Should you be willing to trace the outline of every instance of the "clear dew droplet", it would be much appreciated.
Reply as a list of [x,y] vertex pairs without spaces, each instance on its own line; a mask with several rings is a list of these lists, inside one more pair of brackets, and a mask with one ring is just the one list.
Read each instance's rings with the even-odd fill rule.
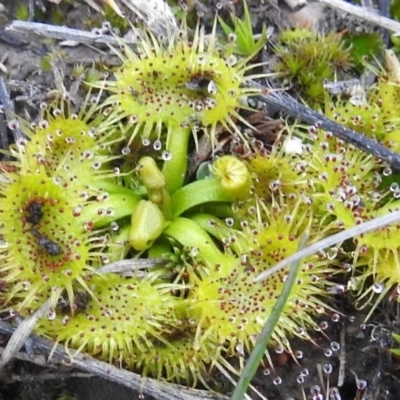
[[238,344],[235,348],[236,352],[239,356],[243,356],[245,355],[244,348],[242,344]]
[[112,27],[110,22],[108,21],[103,21],[102,24],[102,28],[105,30],[109,31],[111,28]]
[[169,151],[165,150],[164,152],[163,150],[161,157],[163,161],[170,161],[172,159],[172,155]]
[[94,155],[94,153],[93,152],[89,150],[85,150],[82,154],[85,159],[92,159]]
[[327,321],[323,321],[319,324],[322,330],[326,330],[329,326],[328,322]]
[[331,357],[333,353],[332,349],[328,348],[327,348],[323,350],[324,356],[327,357]]
[[325,374],[331,374],[333,370],[333,368],[332,364],[326,364],[323,366],[323,370]]
[[357,380],[356,384],[358,389],[360,390],[364,390],[367,386],[367,381],[363,379],[357,379]]
[[119,228],[119,226],[117,222],[113,221],[112,223],[111,221],[110,227],[112,231],[117,231]]
[[386,176],[390,176],[392,173],[392,169],[389,167],[385,167],[382,172],[383,175]]
[[373,284],[372,289],[374,292],[374,293],[378,294],[382,293],[385,288],[385,285],[381,283],[377,283],[377,282]]
[[216,94],[217,92],[217,87],[216,83],[212,80],[210,80],[207,86],[207,89],[208,93],[212,94]]
[[352,272],[353,269],[351,264],[349,263],[342,263],[340,266],[341,269],[348,273],[351,272]]
[[327,291],[332,294],[342,294],[346,292],[346,286],[344,285],[334,285],[336,286],[328,287]]
[[225,222],[228,227],[232,227],[234,223],[234,222],[233,218],[227,218],[226,217]]
[[302,327],[298,327],[297,326],[296,331],[299,336],[306,336],[306,330]]
[[236,34],[235,34],[232,32],[228,34],[228,41],[231,42],[232,42],[236,41],[237,37]]
[[274,378],[273,383],[274,385],[278,385],[282,384],[282,378],[278,376],[279,377]]
[[151,143],[150,139],[146,137],[143,137],[142,140],[142,145],[145,146],[149,146]]
[[340,344],[337,342],[334,341],[330,343],[331,349],[335,352],[340,350]]
[[298,350],[294,352],[294,355],[296,359],[302,359],[303,357],[303,352]]
[[162,144],[160,140],[156,140],[155,142],[154,140],[153,146],[154,150],[158,151],[161,150],[162,146]]
[[9,129],[14,130],[18,129],[19,127],[19,123],[18,121],[14,119],[15,120],[10,120],[8,123],[8,125]]
[[121,149],[121,154],[124,155],[128,155],[132,152],[131,151],[129,147],[125,147]]
[[55,319],[56,318],[56,314],[55,310],[49,310],[47,314],[46,315],[48,320],[51,321]]
[[301,374],[302,376],[307,377],[309,374],[309,370],[307,368],[303,368],[305,369],[302,369]]

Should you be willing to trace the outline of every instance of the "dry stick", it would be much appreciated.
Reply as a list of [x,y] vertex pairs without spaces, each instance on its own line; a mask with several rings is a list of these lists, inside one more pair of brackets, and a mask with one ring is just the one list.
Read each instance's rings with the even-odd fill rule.
[[[9,145],[8,136],[8,130],[6,122],[5,115],[2,113],[0,113],[0,148],[3,149],[8,149]],[[8,160],[10,156],[6,155],[2,155],[2,159]],[[1,81],[0,83],[1,86]],[[0,79],[1,80],[1,76]]]
[[353,5],[344,1],[340,0],[319,0],[320,2],[325,4],[330,7],[338,9],[346,12],[356,16],[360,18],[373,23],[377,25],[385,28],[396,33],[400,33],[400,23],[389,18],[383,17],[368,9],[363,7]]
[[26,342],[37,323],[40,318],[49,312],[51,308],[51,303],[48,299],[35,313],[28,318],[22,321],[16,329],[7,344],[1,356],[0,361],[0,370],[8,363]]
[[[14,119],[15,113],[14,108],[9,96],[6,86],[5,82],[0,75],[0,106],[1,110],[4,114],[8,123]],[[22,133],[19,128],[11,130],[14,136],[14,142],[19,143],[24,137]],[[1,149],[6,150],[8,149],[8,138],[6,141],[2,136]]]
[[[367,137],[333,121],[328,118],[301,104],[285,93],[272,91],[265,94],[257,95],[256,98],[263,103],[271,105],[277,108],[281,111],[289,115],[294,117],[303,122],[317,127],[330,132],[337,138],[349,143],[361,150],[378,158],[389,164],[395,170],[400,171],[400,154],[394,152],[374,140]],[[252,87],[262,88],[261,85],[251,82]]]
[[15,374],[2,378],[2,383],[6,383],[11,384],[18,382],[44,382],[50,380],[56,380],[59,382],[66,379],[71,378],[90,378],[94,376],[91,374],[80,372],[72,372],[66,371],[68,372],[41,373],[35,374],[27,374],[23,372],[19,375]]
[[[187,388],[179,385],[164,382],[148,378],[143,378],[139,375],[133,373],[116,367],[107,363],[94,359],[90,356],[79,354],[75,356],[71,359],[65,352],[63,346],[57,345],[48,340],[35,335],[30,336],[34,342],[35,347],[46,354],[52,353],[52,362],[77,368],[99,377],[109,380],[126,387],[156,398],[162,400],[225,400],[229,398],[210,392]],[[11,336],[15,330],[13,326],[6,322],[0,320],[0,334]]]
[[133,41],[128,41],[127,39],[117,38],[111,35],[105,34],[101,34],[70,28],[63,26],[59,26],[48,24],[33,22],[15,20],[6,26],[6,31],[9,31],[25,35],[31,37],[34,35],[46,38],[49,38],[61,40],[72,40],[81,43],[85,43],[94,44],[99,43],[108,44],[116,46],[119,46],[122,42],[128,44],[133,44]]
[[152,259],[130,259],[120,260],[103,266],[98,269],[97,268],[97,272],[102,273],[116,273],[138,271],[136,270],[146,269],[162,265],[167,263],[166,259],[160,258],[154,258]]
[[[26,353],[22,351],[21,351],[19,352],[18,352],[13,355],[13,359],[15,359],[32,363],[38,366],[44,367],[48,369],[51,368],[55,369],[59,367],[59,366],[55,364],[53,365],[49,364],[46,356],[41,354],[34,354],[33,358]],[[0,356],[4,353],[5,349],[1,347],[0,348]],[[1,379],[3,379],[3,376],[1,376]],[[0,333],[1,331],[1,326],[0,328]]]
[[337,384],[338,387],[342,387],[344,383],[346,366],[346,351],[345,344],[346,346],[345,337],[345,328],[343,325],[340,332],[340,346],[341,346],[340,350],[339,359],[339,370]]

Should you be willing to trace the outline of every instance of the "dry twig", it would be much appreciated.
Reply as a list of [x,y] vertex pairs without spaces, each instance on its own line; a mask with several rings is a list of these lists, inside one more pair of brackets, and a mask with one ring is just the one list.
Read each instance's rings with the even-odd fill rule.
[[[56,346],[50,341],[34,335],[31,336],[36,348],[48,355],[52,352],[51,362],[58,364],[68,365],[102,378],[109,380],[129,388],[153,397],[160,400],[227,400],[228,397],[205,391],[188,388],[174,384],[164,382],[149,378],[144,379],[138,375],[92,358],[86,355],[78,354],[72,360],[65,352],[63,346],[58,345]],[[0,334],[4,334],[9,336],[13,334],[15,330],[13,326],[3,321],[0,321]]]
[[127,39],[117,38],[111,35],[103,34],[96,32],[90,32],[66,27],[34,22],[15,20],[10,23],[6,28],[6,30],[26,36],[32,37],[33,36],[38,36],[44,38],[56,39],[66,41],[75,41],[80,43],[93,44],[102,43],[117,46],[122,42],[129,44],[134,44],[134,42]]
[[325,4],[330,7],[335,8],[353,15],[361,19],[365,20],[394,32],[396,34],[400,34],[400,23],[389,18],[381,16],[368,8],[357,6],[341,0],[319,0],[320,2]]

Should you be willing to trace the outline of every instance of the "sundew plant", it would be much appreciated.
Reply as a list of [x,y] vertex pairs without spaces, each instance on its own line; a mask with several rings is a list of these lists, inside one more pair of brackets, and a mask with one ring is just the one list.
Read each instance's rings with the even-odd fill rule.
[[[255,278],[298,250],[305,233],[310,244],[371,219],[399,209],[400,186],[397,176],[378,160],[317,127],[287,122],[269,143],[259,139],[260,132],[249,123],[249,116],[257,112],[250,100],[262,91],[251,87],[248,82],[268,77],[254,61],[266,40],[264,30],[260,41],[251,43],[248,9],[244,22],[233,18],[234,28],[216,18],[209,32],[200,20],[192,31],[184,21],[178,29],[169,29],[166,38],[145,29],[132,48],[121,39],[112,50],[121,63],[102,78],[88,84],[91,90],[78,108],[66,95],[49,104],[41,104],[38,121],[26,121],[18,116],[8,124],[11,130],[22,132],[24,137],[2,152],[8,156],[0,165],[0,236],[0,314],[28,317],[50,298],[52,312],[38,321],[35,332],[65,346],[71,358],[80,352],[150,377],[193,386],[199,383],[209,388],[213,371],[239,376],[289,277],[289,266],[258,282]],[[325,319],[339,320],[333,297],[347,289],[353,292],[357,307],[375,308],[386,295],[397,299],[400,292],[399,225],[382,228],[303,259],[288,299],[274,328],[262,365],[272,364],[271,354],[286,354],[296,362],[302,356],[292,345],[294,338],[316,343],[312,333],[323,329]],[[337,67],[350,65],[350,53],[335,35],[320,37],[308,32],[303,43],[294,32],[284,32],[275,50],[280,58],[278,73],[300,86],[305,99],[320,107],[328,117],[372,136],[393,149],[397,149],[399,85],[384,72],[366,93],[365,102],[356,104],[349,99],[328,97],[320,84],[322,79],[333,76]],[[127,260],[159,260],[150,267],[128,273],[104,272],[103,266]],[[196,177],[189,172],[189,155],[198,152],[205,138],[210,152]],[[320,65],[321,79],[303,76],[307,56]],[[309,55],[315,43],[331,49],[320,58]]]

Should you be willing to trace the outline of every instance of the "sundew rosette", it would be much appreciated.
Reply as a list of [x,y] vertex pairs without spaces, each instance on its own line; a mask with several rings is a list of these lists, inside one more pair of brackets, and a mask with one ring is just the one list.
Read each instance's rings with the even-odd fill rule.
[[159,135],[163,126],[167,127],[169,136],[174,134],[173,129],[177,127],[190,127],[201,126],[207,129],[211,135],[215,136],[217,124],[222,124],[229,130],[238,131],[233,119],[243,120],[237,112],[237,108],[246,108],[242,98],[260,91],[258,89],[242,88],[243,83],[255,77],[244,75],[255,66],[246,66],[247,61],[225,56],[217,46],[216,27],[208,37],[198,24],[192,41],[188,39],[186,28],[179,30],[175,37],[170,36],[165,44],[148,32],[146,38],[138,41],[136,52],[121,44],[121,51],[115,50],[123,62],[122,66],[114,72],[115,80],[106,81],[100,86],[113,93],[103,105],[109,105],[111,109],[110,121],[125,118],[134,126],[133,137],[139,132],[147,138],[154,129]]
[[74,281],[87,288],[82,276],[90,269],[90,262],[96,254],[92,252],[96,245],[84,229],[83,222],[76,211],[82,200],[76,195],[65,196],[66,188],[58,183],[55,179],[49,178],[43,169],[34,173],[17,171],[5,173],[1,176],[0,187],[0,208],[1,220],[0,231],[4,244],[1,249],[1,262],[0,269],[1,279],[10,289],[4,294],[6,306],[21,309],[29,305],[36,296],[50,296],[54,305],[62,291],[66,290],[68,297],[72,304],[74,295]]
[[131,132],[130,142],[138,135],[146,139],[162,139],[170,156],[163,169],[166,179],[166,189],[171,193],[182,186],[186,171],[188,142],[192,133],[196,142],[200,128],[209,135],[213,145],[220,126],[241,137],[241,131],[236,124],[237,120],[249,125],[239,114],[239,109],[249,109],[246,103],[246,97],[259,93],[259,89],[243,87],[246,82],[258,76],[245,74],[255,66],[246,65],[249,59],[240,60],[232,56],[225,56],[223,50],[217,46],[216,23],[214,29],[208,37],[199,24],[195,30],[193,41],[189,39],[186,27],[164,41],[148,33],[142,38],[138,39],[136,52],[121,43],[121,50],[114,49],[122,61],[122,66],[113,72],[115,78],[95,85],[113,93],[105,100],[104,105],[109,110],[108,123],[115,124],[124,119],[126,123],[127,132]]

